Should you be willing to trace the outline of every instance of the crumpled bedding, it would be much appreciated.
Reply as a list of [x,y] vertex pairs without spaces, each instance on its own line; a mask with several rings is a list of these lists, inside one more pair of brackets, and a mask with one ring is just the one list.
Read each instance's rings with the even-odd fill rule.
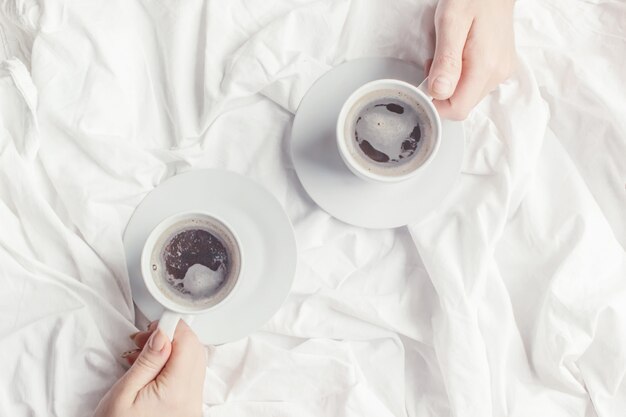
[[618,0],[518,0],[515,7],[519,64],[513,77],[480,103],[464,123],[467,147],[461,178],[439,209],[421,222],[394,230],[365,230],[339,222],[315,206],[300,185],[289,155],[290,126],[299,102],[313,81],[337,64],[363,56],[391,56],[421,64],[434,53],[433,1],[335,0],[210,1],[138,0],[4,0],[0,2],[0,375],[0,414],[8,416],[88,416],[113,382],[125,371],[120,353],[131,347],[127,335],[136,330],[121,233],[134,208],[151,189],[177,173],[209,167],[229,169],[257,180],[280,200],[293,223],[299,247],[299,269],[289,298],[264,328],[239,341],[211,348],[204,390],[205,416],[525,416],[610,417],[624,415],[626,408],[626,124],[623,111],[626,106],[626,4]]

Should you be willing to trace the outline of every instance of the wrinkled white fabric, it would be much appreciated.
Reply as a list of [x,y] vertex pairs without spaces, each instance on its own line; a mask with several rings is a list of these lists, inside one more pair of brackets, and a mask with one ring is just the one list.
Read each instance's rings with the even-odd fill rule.
[[204,391],[206,416],[551,416],[610,417],[623,415],[626,407],[626,122],[622,112],[626,105],[626,4],[618,0],[518,0],[515,13],[519,63],[515,76],[486,98],[465,122],[467,149],[461,178],[440,208],[422,221],[398,230],[370,231],[343,224],[317,208],[300,186],[289,156],[289,135],[293,113],[312,82],[332,67],[352,58],[389,55],[421,64],[434,52],[433,2],[372,0],[177,1],[173,0],[1,0],[0,5],[0,372],[0,414],[14,416],[88,416],[111,384],[125,371],[119,354],[132,347],[127,335],[136,329],[121,236],[135,205],[162,180],[187,170],[211,167],[225,168],[255,178],[280,200],[294,224],[300,256],[294,287],[283,307],[263,328],[243,340],[211,348]]

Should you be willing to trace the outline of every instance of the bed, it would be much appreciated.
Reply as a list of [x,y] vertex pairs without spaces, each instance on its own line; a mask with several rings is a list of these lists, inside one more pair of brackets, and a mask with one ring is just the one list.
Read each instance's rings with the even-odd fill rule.
[[195,169],[223,168],[248,176],[265,186],[282,203],[294,226],[299,248],[298,271],[291,293],[277,314],[259,330],[237,342],[211,347],[204,389],[205,416],[484,416],[618,417],[626,414],[626,214],[626,3],[616,0],[518,0],[514,8],[519,61],[514,76],[480,103],[465,122],[466,151],[460,180],[438,210],[418,224],[391,230],[364,230],[335,220],[313,203],[299,183],[288,152],[293,114],[310,85],[328,70],[348,60],[368,56],[396,57],[421,65],[434,53],[433,1],[336,0],[208,1],[141,0],[3,0],[0,4],[0,392],[0,416],[88,416],[110,386],[125,370],[120,354],[131,347],[127,335],[143,324],[135,318],[121,233],[136,206],[150,190],[173,175]]

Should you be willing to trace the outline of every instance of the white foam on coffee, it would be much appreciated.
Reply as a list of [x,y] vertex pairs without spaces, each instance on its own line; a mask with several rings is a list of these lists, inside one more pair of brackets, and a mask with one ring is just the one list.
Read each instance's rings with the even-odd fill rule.
[[[385,89],[367,94],[354,105],[348,114],[345,127],[345,137],[348,149],[352,157],[361,167],[379,175],[390,176],[400,176],[410,173],[420,166],[428,159],[434,148],[433,131],[434,120],[421,104],[404,92],[393,89]],[[407,105],[417,114],[421,135],[416,151],[411,157],[396,163],[378,163],[369,158],[360,148],[355,137],[355,132],[357,120],[361,113],[370,105],[381,100],[400,101]],[[399,154],[400,142],[398,138],[409,135],[415,124],[405,118],[397,116],[392,113],[386,114],[370,114],[371,120],[367,120],[366,128],[370,137],[374,136],[375,140],[372,144],[375,148],[388,154]],[[375,135],[376,127],[382,125],[382,135]]]
[[201,264],[193,264],[187,271],[182,281],[183,288],[188,291],[191,297],[195,299],[201,297],[207,297],[215,293],[225,280],[227,273],[226,267],[222,263],[216,271],[215,271]]

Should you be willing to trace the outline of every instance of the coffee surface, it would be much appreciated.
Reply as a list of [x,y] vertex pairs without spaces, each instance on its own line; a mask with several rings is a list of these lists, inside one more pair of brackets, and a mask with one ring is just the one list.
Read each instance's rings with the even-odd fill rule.
[[233,236],[221,224],[192,219],[174,224],[165,231],[155,246],[152,256],[152,271],[156,284],[167,297],[178,303],[191,307],[203,308],[221,301],[232,289],[237,278],[240,263],[239,250]]
[[367,170],[384,175],[402,175],[413,170],[424,162],[432,148],[432,121],[420,104],[404,93],[396,90],[384,90],[371,93],[365,96],[355,104],[349,114],[345,137],[349,139],[348,147],[356,162]]
[[228,254],[225,247],[218,238],[206,230],[200,229],[189,229],[181,232],[175,235],[169,242],[164,249],[163,256],[167,272],[174,280],[183,280],[189,269],[189,268],[196,264],[205,266],[213,271],[217,271],[221,268],[228,269]]
[[415,154],[421,138],[420,118],[417,111],[402,100],[393,97],[378,99],[367,105],[359,112],[355,125],[355,139],[364,155],[377,163],[401,163],[408,159]]

